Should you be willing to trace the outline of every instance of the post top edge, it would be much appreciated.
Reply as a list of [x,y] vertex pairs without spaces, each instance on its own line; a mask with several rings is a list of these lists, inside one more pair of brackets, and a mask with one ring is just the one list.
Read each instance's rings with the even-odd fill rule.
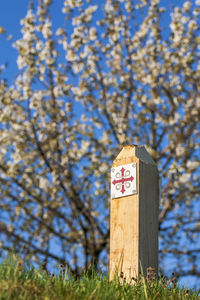
[[122,149],[116,157],[113,163],[114,163],[120,160],[125,159],[128,157],[134,157],[134,156],[146,163],[151,164],[155,164],[154,160],[153,160],[148,152],[145,147],[146,146],[141,145],[137,145],[133,144],[131,145],[124,145]]

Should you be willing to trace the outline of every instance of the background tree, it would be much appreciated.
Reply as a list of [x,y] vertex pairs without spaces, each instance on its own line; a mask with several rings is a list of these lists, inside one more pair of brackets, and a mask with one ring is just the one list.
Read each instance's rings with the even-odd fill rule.
[[[22,21],[22,37],[13,44],[18,52],[17,62],[20,74],[8,85],[2,74],[0,86],[0,188],[0,230],[1,248],[5,250],[14,249],[40,263],[42,260],[62,262],[68,265],[72,272],[79,274],[82,268],[88,269],[93,263],[97,266],[106,265],[109,236],[108,220],[109,212],[109,169],[114,158],[124,144],[145,144],[158,165],[162,182],[159,223],[160,233],[160,260],[163,271],[176,270],[176,276],[194,275],[200,277],[200,269],[197,263],[200,249],[199,228],[200,207],[198,201],[199,184],[197,178],[199,137],[200,69],[199,0],[194,3],[187,1],[171,10],[170,24],[164,27],[165,19],[169,14],[157,0],[120,1],[106,0],[97,5],[98,1],[67,0],[63,2],[64,26],[56,29],[51,21],[49,10],[51,4],[51,0],[40,0],[36,7],[31,3],[26,16]],[[170,268],[166,265],[172,257],[173,263]]]

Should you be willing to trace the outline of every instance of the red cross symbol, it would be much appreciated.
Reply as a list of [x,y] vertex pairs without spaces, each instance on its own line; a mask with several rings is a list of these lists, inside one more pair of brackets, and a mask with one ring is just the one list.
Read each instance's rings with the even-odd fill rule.
[[119,183],[123,184],[122,185],[121,193],[124,194],[125,190],[124,185],[125,182],[130,181],[132,182],[134,179],[134,177],[132,176],[128,178],[124,178],[125,169],[122,167],[121,171],[120,169],[121,173],[121,176],[122,178],[118,180],[113,179],[115,180],[112,181],[112,185],[113,183],[114,185]]

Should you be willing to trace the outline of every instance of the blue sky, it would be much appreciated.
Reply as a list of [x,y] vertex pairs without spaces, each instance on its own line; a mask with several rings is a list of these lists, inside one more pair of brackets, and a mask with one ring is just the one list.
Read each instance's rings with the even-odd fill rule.
[[[0,24],[6,31],[7,36],[12,34],[13,40],[8,42],[5,36],[0,36],[0,46],[1,52],[0,61],[0,65],[8,61],[8,68],[5,74],[8,80],[12,81],[17,73],[17,67],[16,63],[17,51],[10,45],[15,41],[21,37],[21,29],[20,20],[25,17],[27,10],[29,6],[29,0],[8,0],[4,1],[0,1]],[[52,12],[53,22],[56,27],[63,24],[61,17],[60,11],[63,4],[63,0],[57,0],[53,2],[53,7]]]
[[[20,37],[19,24],[19,20],[25,15],[28,4],[28,0],[16,1],[9,0],[7,1],[0,1],[0,26],[5,27],[7,35],[12,34],[14,39],[14,40]],[[9,62],[9,72],[5,75],[8,75],[8,77],[12,78],[14,69],[16,73],[16,67],[15,58],[17,53],[11,46],[11,41],[7,41],[4,36],[0,36],[0,50],[1,48],[0,64],[2,64],[6,62]]]

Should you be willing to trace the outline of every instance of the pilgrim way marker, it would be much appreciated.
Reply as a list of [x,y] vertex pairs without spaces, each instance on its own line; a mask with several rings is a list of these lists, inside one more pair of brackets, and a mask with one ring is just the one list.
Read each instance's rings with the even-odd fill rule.
[[157,275],[158,267],[158,210],[159,194],[158,173],[156,164],[143,146],[138,146],[132,145],[130,146],[124,146],[114,161],[111,171],[111,196],[110,219],[110,246],[109,269],[109,277],[111,281],[116,274],[125,278],[127,282],[133,282],[132,278],[138,277],[141,268],[146,277],[148,269],[153,268]]
[[116,167],[111,169],[111,197],[114,198],[118,198],[124,196],[126,196],[137,193],[136,176],[137,176],[136,169],[136,163],[131,163],[133,164],[129,164],[122,166]]

